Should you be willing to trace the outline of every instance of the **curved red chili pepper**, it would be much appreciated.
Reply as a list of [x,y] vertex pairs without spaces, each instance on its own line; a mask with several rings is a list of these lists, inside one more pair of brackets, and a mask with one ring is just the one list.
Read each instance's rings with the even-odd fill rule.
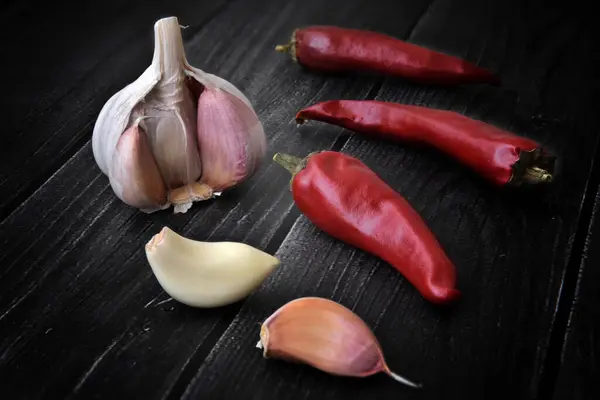
[[535,141],[518,136],[481,121],[472,119],[456,112],[380,101],[333,100],[316,104],[299,111],[295,117],[299,124],[307,120],[315,120],[337,125],[359,133],[402,141],[423,143],[446,153],[496,185],[503,186],[509,184],[515,187],[524,183],[532,184],[552,181],[555,158],[542,149]]
[[327,26],[314,26],[295,30],[289,44],[276,46],[276,50],[283,52],[289,51],[293,59],[303,66],[317,70],[333,72],[338,71],[361,71],[401,77],[424,83],[455,85],[466,83],[487,83],[499,86],[501,80],[489,71],[457,57],[433,51],[378,32]]
[[451,303],[461,295],[455,287],[456,283],[455,268],[444,252],[437,240],[419,215],[407,201],[382,180],[360,160],[338,152],[323,151],[311,154],[304,159],[284,154],[276,154],[273,160],[293,173],[291,185],[294,200],[301,212],[319,228],[334,237],[383,259],[395,268],[416,287],[425,299],[437,304]]

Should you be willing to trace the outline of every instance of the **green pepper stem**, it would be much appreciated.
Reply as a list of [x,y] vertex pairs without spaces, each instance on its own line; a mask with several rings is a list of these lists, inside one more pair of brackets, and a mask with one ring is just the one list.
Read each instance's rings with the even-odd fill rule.
[[297,61],[296,52],[296,30],[295,30],[292,35],[289,43],[288,43],[284,45],[277,45],[275,48],[276,51],[284,53],[289,53],[294,61]]
[[275,48],[275,50],[279,52],[286,53],[288,52],[291,46],[291,43],[289,43],[285,45],[277,45]]
[[298,157],[286,154],[280,153],[276,153],[273,158],[273,161],[286,169],[294,176],[302,167],[303,159]]
[[551,182],[553,180],[553,176],[547,170],[537,167],[530,167],[525,170],[523,177],[523,179],[528,182],[533,183]]

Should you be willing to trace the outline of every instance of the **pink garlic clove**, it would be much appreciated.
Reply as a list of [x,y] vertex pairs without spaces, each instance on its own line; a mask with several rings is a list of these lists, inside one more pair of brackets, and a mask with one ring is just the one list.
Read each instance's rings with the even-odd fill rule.
[[381,372],[385,373],[398,381],[415,388],[420,386],[392,372],[386,364],[381,348],[375,336],[362,319],[345,307],[330,300],[314,297],[307,297],[294,300],[283,306],[270,316],[261,326],[260,341],[257,346],[262,348],[265,359],[271,357],[289,361],[303,363],[333,375],[353,377],[366,377]]
[[123,132],[118,141],[113,156],[109,174],[111,186],[118,197],[128,205],[150,212],[163,208],[167,201],[167,190],[153,156],[145,133],[139,125],[135,123]]
[[198,147],[202,164],[202,173],[201,182],[209,186],[216,192],[225,190],[252,176],[260,166],[265,156],[267,145],[263,127],[254,111],[241,99],[219,88],[207,87],[200,95],[197,108]]

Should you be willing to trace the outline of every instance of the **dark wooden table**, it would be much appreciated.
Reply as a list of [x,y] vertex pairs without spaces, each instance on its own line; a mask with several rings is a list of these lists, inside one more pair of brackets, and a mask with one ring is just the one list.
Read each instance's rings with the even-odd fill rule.
[[[339,399],[343,398],[414,399],[467,398],[600,399],[600,166],[598,162],[598,72],[600,68],[597,20],[583,2],[551,7],[540,1],[423,0],[183,1],[104,0],[63,5],[38,1],[9,1],[0,8],[3,143],[0,154],[0,383],[3,399],[121,398],[134,399]],[[141,74],[151,60],[154,20],[176,14],[184,26],[185,49],[192,64],[230,80],[251,99],[270,139],[266,163],[252,179],[217,200],[195,205],[187,214],[143,214],[118,201],[93,158],[90,142],[93,124],[105,100]],[[411,285],[388,265],[317,230],[294,206],[288,187],[289,174],[269,161],[275,150],[300,155],[319,149],[341,150],[361,159],[410,201],[427,222],[457,266],[463,300],[453,308],[441,309],[425,302]],[[323,123],[297,128],[293,116],[299,108],[325,99],[381,99],[454,110],[541,141],[558,155],[560,171],[552,188],[541,193],[515,193],[496,190],[460,165],[432,150],[362,138]],[[286,40],[294,28],[310,24],[326,24],[377,30],[417,44],[465,58],[500,74],[504,86],[471,85],[453,89],[419,85],[401,80],[356,74],[326,75],[303,70],[272,48]],[[304,366],[264,359],[256,346],[260,323],[277,308],[293,298],[315,295],[330,298],[351,308],[373,328],[393,369],[425,385],[416,391],[380,375],[365,379],[337,378]],[[170,300],[151,273],[142,245],[164,225],[193,239],[242,241],[276,255],[283,263],[246,301],[218,309],[194,309]]]

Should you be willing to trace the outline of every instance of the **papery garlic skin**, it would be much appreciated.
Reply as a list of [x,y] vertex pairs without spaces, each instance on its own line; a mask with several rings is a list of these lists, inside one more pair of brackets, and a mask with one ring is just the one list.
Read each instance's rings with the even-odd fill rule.
[[[164,201],[143,209],[126,197],[119,196],[125,203],[151,213],[175,205],[175,212],[186,212],[192,203],[210,198],[248,178],[256,171],[266,153],[266,138],[262,125],[248,100],[235,86],[223,79],[191,66],[186,59],[179,24],[176,16],[158,20],[154,26],[155,45],[152,63],[139,78],[111,97],[101,110],[94,128],[92,146],[95,159],[102,172],[108,176],[113,190],[123,192],[132,179],[121,173],[116,175],[113,154],[122,135],[135,124],[139,125],[144,131],[168,194]],[[216,120],[236,122],[212,125],[212,130],[206,127],[205,119],[207,113],[203,108],[201,121],[203,129],[199,132],[198,97],[206,92],[223,99],[222,105],[212,104],[211,109],[224,110]],[[231,157],[223,157],[217,164],[215,154],[229,154],[226,148],[229,143],[243,143],[243,146],[232,146],[231,152],[238,154],[240,160],[231,161]],[[138,193],[134,198],[145,197],[145,193]],[[204,165],[209,173],[203,178]],[[209,137],[219,137],[218,141],[211,141]],[[229,168],[233,173],[221,173]],[[202,160],[204,146],[204,153],[206,160]]]
[[380,345],[369,327],[355,314],[344,306],[330,300],[316,297],[306,297],[291,301],[272,314],[261,326],[259,347],[263,349],[263,356],[303,363],[333,375],[353,377],[365,377],[382,372],[407,385],[414,387],[420,386],[392,372],[386,364]]
[[141,123],[146,132],[151,132],[150,141],[153,155],[160,170],[164,183],[171,190],[184,186],[199,179],[201,175],[201,163],[194,136],[197,130],[191,93],[184,87],[179,89],[173,88],[169,95],[174,97],[169,99],[171,109],[164,109],[163,103],[153,100],[140,104],[134,112],[134,115],[142,115],[147,116]]
[[151,65],[138,79],[113,95],[102,108],[96,121],[92,138],[92,148],[94,157],[99,167],[104,174],[109,175],[109,166],[112,159],[112,155],[119,139],[130,123],[131,114],[133,107],[143,99],[152,89],[160,79],[160,75],[156,70],[155,66]]
[[254,291],[272,272],[280,264],[278,259],[264,252],[246,244],[234,242],[205,242],[192,240],[176,233],[166,226],[145,245],[146,256],[153,272],[162,288],[172,297],[180,302],[193,307],[207,308],[222,306],[236,302],[244,298]]

